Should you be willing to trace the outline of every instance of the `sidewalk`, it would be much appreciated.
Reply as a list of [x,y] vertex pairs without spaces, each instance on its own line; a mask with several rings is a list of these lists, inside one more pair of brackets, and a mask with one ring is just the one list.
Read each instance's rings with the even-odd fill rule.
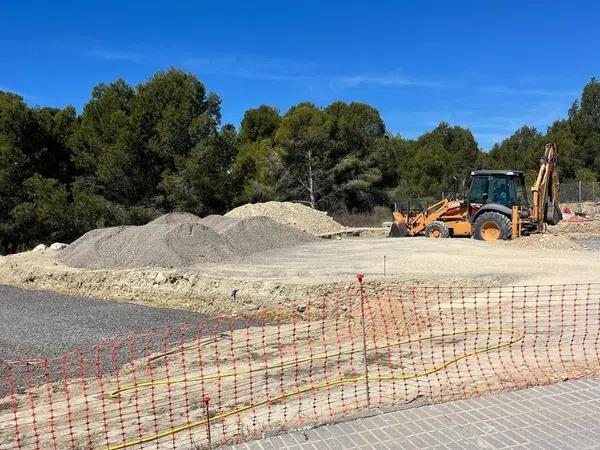
[[426,448],[471,449],[521,448],[532,449],[571,449],[600,448],[600,380],[576,380],[473,399],[392,412],[306,431],[287,434],[231,447],[230,450],[327,449],[409,449]]

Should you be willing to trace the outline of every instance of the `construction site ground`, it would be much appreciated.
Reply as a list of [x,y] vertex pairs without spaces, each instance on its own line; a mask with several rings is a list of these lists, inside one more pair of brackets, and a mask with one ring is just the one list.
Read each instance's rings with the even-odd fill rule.
[[[64,314],[73,314],[73,323],[84,320],[77,306],[90,297],[187,310],[210,316],[286,308],[300,312],[311,308],[310,303],[326,294],[356,285],[356,274],[364,273],[367,285],[396,287],[413,285],[467,287],[562,284],[597,282],[600,271],[600,253],[577,243],[576,239],[597,241],[596,222],[585,224],[566,224],[551,233],[527,237],[509,242],[482,242],[471,239],[383,238],[364,238],[318,239],[296,245],[255,252],[233,261],[221,261],[176,268],[87,269],[71,267],[61,262],[60,252],[49,250],[27,252],[0,258],[0,284],[31,290],[54,291],[72,295],[61,299],[77,298],[70,313],[68,307],[60,307]],[[240,357],[232,357],[231,342],[266,349],[271,353],[257,353],[256,358],[273,363],[281,359],[279,336],[295,335],[294,346],[299,355],[323,352],[300,333],[312,328],[309,320],[299,324],[285,323],[279,327],[266,326],[262,335],[242,330],[232,331],[231,339],[215,344],[215,360],[203,356],[203,364],[231,372],[230,361],[241,361]],[[562,369],[549,373],[539,371],[539,381],[532,380],[529,371],[519,371],[522,365],[518,360],[509,368],[515,388],[572,378],[598,376],[597,366],[577,374],[562,366],[561,353],[548,356],[552,369],[558,364]],[[531,303],[532,308],[519,310],[524,322],[520,324],[529,340],[523,342],[523,360],[536,354],[537,334],[527,332],[537,328],[538,303]],[[467,321],[476,325],[489,314],[490,309],[477,311],[502,298],[486,298],[486,303],[468,302],[460,310]],[[188,353],[167,356],[175,376],[194,374],[198,368],[186,362],[180,371],[175,369],[178,361],[195,361],[196,348]],[[502,387],[501,380],[487,383],[485,373],[493,372],[494,364],[488,359],[482,363],[478,394],[496,391]],[[450,384],[432,383],[428,402],[446,401],[455,398]],[[78,380],[71,381],[73,405],[72,417],[83,417],[80,408],[86,396],[78,394]],[[120,415],[107,417],[111,440],[118,440]],[[253,397],[235,396],[222,398],[232,408],[255,401]],[[282,371],[280,378],[286,390],[296,382],[291,367]],[[133,406],[149,411],[154,397],[145,392]],[[455,348],[432,346],[433,358],[455,353]],[[105,302],[109,308],[102,309],[107,317],[119,316],[123,310],[111,302]],[[460,367],[453,367],[443,372],[452,380],[466,376]],[[575,360],[587,362],[586,347],[576,345]],[[502,323],[512,317],[510,302],[505,308],[492,308],[505,316]],[[398,403],[410,403],[419,395],[417,390],[406,390],[406,398]],[[239,377],[233,380],[217,381],[225,397],[230,382],[241,382]],[[24,323],[12,331],[15,337],[27,332],[31,327]],[[379,389],[379,398],[388,399],[391,387],[387,385]],[[566,318],[558,311],[544,316],[561,318],[556,326],[562,327]],[[584,318],[581,312],[565,324],[572,327]],[[596,322],[586,322],[586,333],[596,333]],[[285,421],[286,409],[273,412],[275,419]],[[125,409],[122,416],[135,421],[136,413]],[[90,382],[86,388],[95,393],[104,389]],[[22,310],[25,316],[33,314],[24,310],[35,307],[29,300]],[[85,422],[76,422],[75,429],[84,433]],[[47,295],[35,296],[43,309]],[[475,348],[477,344],[466,339],[465,348]],[[172,391],[186,399],[186,389]],[[25,407],[17,418],[25,418],[29,411]],[[168,378],[168,374],[154,372],[158,379]],[[594,303],[585,313],[593,314],[597,307]],[[194,438],[203,436],[200,428],[194,430]],[[43,399],[46,387],[40,386],[39,398]],[[13,412],[7,412],[6,423],[12,420]],[[350,335],[359,335],[360,329],[351,329]],[[116,381],[106,378],[107,386],[113,386]],[[243,345],[237,350],[251,355]],[[143,379],[141,360],[136,362]],[[562,336],[561,327],[551,332]],[[324,378],[333,377],[324,368]],[[169,442],[156,444],[168,449]],[[355,362],[356,369],[360,374],[361,366]],[[169,424],[160,422],[161,430]],[[18,301],[19,291],[13,291]],[[439,307],[451,307],[442,302]],[[383,318],[373,323],[385,323]],[[451,345],[461,341],[452,339]]]
[[[114,299],[156,306],[171,307],[211,314],[225,314],[271,307],[312,298],[352,284],[357,273],[364,273],[367,282],[379,285],[407,285],[415,283],[433,286],[497,286],[513,284],[537,284],[590,282],[597,281],[600,270],[600,253],[582,246],[563,236],[541,235],[510,242],[491,243],[465,239],[434,240],[423,238],[390,239],[386,238],[358,238],[321,240],[296,246],[259,252],[240,262],[209,264],[182,269],[165,269],[157,268],[118,270],[91,270],[68,267],[57,260],[57,252],[46,250],[42,252],[28,252],[0,258],[0,283],[26,289],[47,290],[79,296]],[[231,294],[234,289],[238,291],[235,301]]]

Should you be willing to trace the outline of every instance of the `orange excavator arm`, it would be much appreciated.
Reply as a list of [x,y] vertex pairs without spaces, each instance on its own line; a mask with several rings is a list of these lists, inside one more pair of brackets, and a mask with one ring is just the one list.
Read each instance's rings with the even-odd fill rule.
[[532,194],[532,210],[531,217],[535,222],[553,225],[557,224],[562,218],[562,214],[559,205],[559,181],[557,168],[558,156],[555,144],[549,143],[545,147],[545,152],[540,164],[540,168],[535,183],[531,188]]

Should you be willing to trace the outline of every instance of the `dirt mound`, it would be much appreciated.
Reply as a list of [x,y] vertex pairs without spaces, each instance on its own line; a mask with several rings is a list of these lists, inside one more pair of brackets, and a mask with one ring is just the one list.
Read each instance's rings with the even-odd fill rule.
[[596,219],[590,222],[583,222],[579,223],[562,221],[555,226],[549,227],[549,233],[559,236],[566,236],[575,239],[596,239],[600,238],[600,219]]
[[74,242],[61,254],[60,260],[69,266],[90,269],[128,269],[152,267],[187,267],[198,264],[219,262],[232,257],[236,252],[229,241],[207,226],[197,223],[151,223],[143,226],[126,226],[94,230],[90,231]]
[[264,216],[286,225],[292,226],[308,233],[315,235],[336,232],[344,229],[344,226],[338,223],[325,212],[319,211],[298,203],[286,202],[278,202],[272,201],[264,203],[246,204],[234,209],[226,214],[225,217],[242,218],[257,216]]
[[151,224],[157,224],[180,223],[199,223],[203,220],[201,218],[191,213],[185,212],[173,212],[171,213],[165,214],[148,223]]
[[566,250],[577,250],[581,251],[586,250],[585,248],[565,236],[560,236],[547,233],[543,234],[538,234],[526,236],[509,241],[502,242],[510,247],[526,248],[555,249]]
[[240,256],[247,256],[261,251],[287,247],[319,240],[319,238],[298,229],[280,223],[267,217],[261,216],[256,216],[233,221],[222,227],[220,233],[229,239],[233,246],[238,251]]

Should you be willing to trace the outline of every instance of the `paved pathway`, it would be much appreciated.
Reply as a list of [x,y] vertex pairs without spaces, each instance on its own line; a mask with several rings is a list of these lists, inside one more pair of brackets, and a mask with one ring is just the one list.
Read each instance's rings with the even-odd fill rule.
[[419,448],[474,449],[518,448],[533,449],[573,449],[600,448],[600,380],[577,380],[517,391],[497,394],[477,399],[472,399],[393,412],[296,433],[287,434],[229,448],[237,450],[317,449],[415,449]]

